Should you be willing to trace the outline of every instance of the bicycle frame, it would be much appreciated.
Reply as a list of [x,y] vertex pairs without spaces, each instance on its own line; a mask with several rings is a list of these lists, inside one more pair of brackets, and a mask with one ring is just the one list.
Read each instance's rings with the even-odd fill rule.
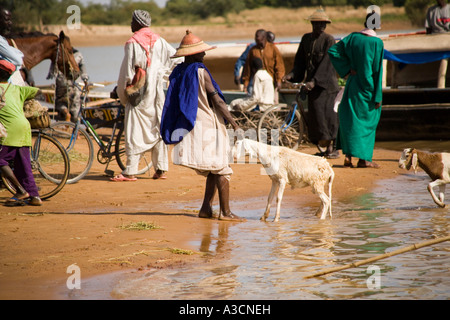
[[298,89],[295,100],[295,103],[293,102],[290,107],[290,111],[287,115],[285,120],[283,124],[280,128],[283,132],[284,131],[292,125],[293,119],[294,121],[296,111],[299,110],[300,113],[302,117],[306,120],[305,114],[302,103],[300,102],[302,93],[302,88],[306,86],[306,84],[304,83],[290,83],[292,87]]
[[[118,112],[114,112],[110,115],[106,115],[105,119],[102,118],[99,123],[87,119],[89,115],[89,111],[110,108],[112,105],[105,105],[92,107],[88,107],[86,102],[89,89],[89,84],[86,80],[83,88],[75,82],[74,85],[82,94],[82,99],[80,102],[80,108],[78,112],[78,118],[76,123],[63,121],[51,124],[51,128],[59,128],[64,131],[63,135],[65,138],[64,145],[70,156],[73,155],[73,159],[76,164],[69,180],[69,183],[75,183],[84,177],[89,171],[92,165],[94,157],[94,145],[98,144],[97,161],[101,164],[106,165],[104,172],[108,175],[114,175],[114,171],[108,169],[111,160],[115,158],[121,170],[126,168],[125,162],[121,159],[125,156],[125,146],[124,131],[125,125],[124,120],[125,108],[120,104],[111,107],[117,108]],[[152,163],[150,159],[142,156],[137,174],[142,174],[148,171],[151,167]],[[97,132],[98,128],[104,128],[108,126],[108,133],[101,131]],[[79,145],[88,147],[88,154],[85,147],[78,148]],[[79,157],[80,153],[88,158]],[[70,128],[69,133],[65,128]],[[109,128],[112,128],[112,132],[109,132]],[[58,131],[53,132],[58,133]]]
[[119,120],[123,112],[122,108],[119,107],[119,111],[117,115],[114,119],[107,121],[104,123],[113,122],[112,132],[107,144],[105,144],[99,136],[94,127],[84,116],[84,111],[87,110],[86,105],[86,101],[89,90],[89,84],[85,81],[84,87],[82,88],[76,83],[74,81],[74,85],[82,92],[82,101],[78,115],[77,125],[74,133],[71,137],[69,145],[67,149],[69,151],[72,149],[75,143],[74,139],[75,140],[78,134],[78,129],[80,124],[83,124],[88,132],[99,147],[104,157],[110,159],[115,156],[115,152],[111,153],[112,143],[115,135],[118,128]]

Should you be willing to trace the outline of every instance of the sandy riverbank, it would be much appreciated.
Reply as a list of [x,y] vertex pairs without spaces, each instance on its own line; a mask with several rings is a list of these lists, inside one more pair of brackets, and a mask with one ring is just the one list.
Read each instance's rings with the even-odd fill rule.
[[[25,207],[9,208],[0,206],[0,299],[52,299],[55,291],[65,287],[68,275],[66,271],[69,265],[76,264],[81,268],[82,278],[122,270],[135,270],[141,268],[167,268],[188,263],[211,263],[215,257],[205,258],[204,254],[183,255],[175,253],[170,249],[199,250],[191,245],[192,241],[198,239],[214,225],[228,223],[197,218],[197,212],[203,196],[205,179],[188,169],[171,165],[167,181],[153,180],[148,176],[131,183],[112,183],[103,174],[104,166],[95,163],[88,177],[73,185],[66,185],[58,195],[45,202],[42,207]],[[303,20],[311,11],[281,11],[278,22],[244,22],[236,21],[231,25],[153,27],[154,31],[160,34],[170,42],[178,43],[188,28],[206,41],[252,39],[256,29],[263,28],[274,31],[279,38],[297,36],[310,31],[310,24]],[[400,152],[375,149],[374,160],[381,165],[381,169],[351,169],[342,167],[343,159],[331,160],[336,174],[333,190],[333,202],[344,201],[368,192],[381,180],[394,177],[402,173],[397,164]],[[269,177],[260,174],[261,166],[257,164],[234,164],[231,186],[232,209],[239,215],[239,208],[232,203],[250,198],[266,198],[270,189]],[[51,26],[42,31],[58,33],[62,29],[69,35],[74,46],[105,46],[122,45],[132,34],[128,26],[84,26],[79,30],[69,30],[64,26]],[[310,188],[291,190],[287,188],[283,201],[305,206],[318,206],[318,198],[310,192]],[[327,30],[334,35],[362,29],[358,22],[346,23],[332,23]],[[154,223],[161,228],[151,231],[134,231],[122,229],[121,226],[141,221]],[[410,24],[403,22],[383,24],[383,30],[406,30],[411,28]],[[12,196],[6,190],[0,189],[0,203]],[[316,152],[316,148],[307,148],[300,151],[311,154]],[[355,11],[347,10],[344,14],[355,15]],[[335,219],[339,219],[339,212],[334,212]],[[261,215],[265,205],[261,200]]]
[[[171,43],[179,43],[184,35],[187,29],[191,29],[194,34],[206,41],[248,41],[253,39],[256,30],[262,28],[274,32],[277,38],[300,38],[304,33],[311,32],[311,23],[305,19],[314,12],[316,8],[285,9],[261,8],[254,10],[246,10],[239,13],[230,15],[226,18],[214,18],[195,25],[190,24],[169,26],[151,25],[152,30],[160,35]],[[131,30],[129,26],[117,26],[85,25],[81,24],[79,29],[68,29],[66,25],[59,25],[45,26],[42,32],[52,32],[57,34],[62,30],[70,37],[73,44],[80,47],[91,46],[112,46],[123,45],[131,35]],[[355,8],[348,6],[344,7],[330,7],[325,10],[333,22],[327,26],[327,32],[333,35],[341,35],[362,29],[365,15],[365,8]],[[386,5],[381,8],[382,31],[396,31],[417,29],[406,19],[383,20],[383,15],[398,15],[404,13],[404,8],[397,8],[390,5]]]
[[[191,170],[171,164],[167,180],[152,180],[148,175],[135,182],[124,183],[110,182],[103,174],[103,166],[95,163],[88,177],[73,185],[67,185],[59,194],[45,202],[42,207],[21,207],[11,208],[0,206],[0,254],[2,261],[0,268],[0,299],[51,299],[55,290],[64,290],[68,276],[66,272],[68,265],[77,264],[81,269],[83,278],[121,270],[132,270],[150,268],[168,268],[194,262],[213,263],[214,256],[207,257],[192,246],[192,241],[200,239],[213,225],[231,223],[197,218],[197,212],[203,196],[205,179],[197,175]],[[403,173],[397,165],[400,152],[375,149],[374,160],[381,165],[382,169],[351,169],[342,167],[343,159],[331,160],[336,174],[333,190],[333,202],[344,201],[368,192],[381,180],[391,178]],[[232,209],[237,215],[240,211],[235,202],[251,198],[261,198],[261,215],[264,209],[264,201],[270,189],[269,177],[260,174],[261,166],[257,164],[234,164],[231,187]],[[299,206],[318,206],[318,199],[308,188],[291,190],[287,188],[283,202],[294,203]],[[149,231],[134,231],[122,229],[121,226],[141,221],[155,224],[161,228]],[[194,255],[184,255],[171,252],[175,248],[195,251]],[[0,193],[0,202],[4,202],[11,195],[3,189]],[[316,148],[305,148],[303,152],[312,154],[316,152]],[[339,219],[339,212],[334,212],[334,219]]]

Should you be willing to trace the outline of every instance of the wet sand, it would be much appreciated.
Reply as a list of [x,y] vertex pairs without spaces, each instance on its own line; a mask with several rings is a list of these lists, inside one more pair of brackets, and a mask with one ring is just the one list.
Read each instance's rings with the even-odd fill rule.
[[[119,270],[133,270],[149,268],[166,268],[205,261],[200,253],[189,255],[177,253],[171,249],[195,250],[188,242],[200,238],[204,228],[212,225],[230,223],[198,218],[197,213],[203,197],[205,178],[198,175],[192,170],[171,164],[167,180],[154,180],[148,175],[135,182],[111,182],[103,174],[104,166],[95,162],[90,174],[77,184],[67,185],[59,194],[45,202],[42,207],[0,207],[0,254],[2,261],[0,268],[0,299],[52,299],[55,290],[65,287],[68,276],[67,269],[73,263],[80,267],[82,278],[103,274]],[[329,160],[335,170],[336,176],[333,188],[333,202],[344,201],[369,192],[379,180],[391,178],[407,172],[398,168],[399,151],[375,149],[374,160],[381,165],[380,169],[343,168],[343,159]],[[258,164],[232,164],[234,172],[231,183],[232,210],[239,215],[239,208],[232,203],[255,197],[266,197],[270,189],[270,179],[261,173],[262,166]],[[319,200],[308,187],[301,189],[286,189],[284,202],[292,201],[307,206],[319,206]],[[133,222],[155,223],[160,228],[148,231],[133,231],[120,228]],[[0,202],[4,201],[11,195],[3,188],[0,192]],[[300,151],[311,154],[316,152],[316,148],[308,147]],[[260,209],[261,216],[264,210],[263,205]],[[179,211],[180,204],[185,207]],[[117,173],[119,168],[113,168]]]

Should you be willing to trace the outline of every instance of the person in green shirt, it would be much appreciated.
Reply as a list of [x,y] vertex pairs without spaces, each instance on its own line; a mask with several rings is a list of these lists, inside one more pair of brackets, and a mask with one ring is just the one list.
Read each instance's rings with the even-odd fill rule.
[[384,50],[383,41],[376,36],[375,27],[368,26],[368,22],[373,20],[374,11],[366,16],[365,29],[360,32],[354,32],[344,38],[329,49],[328,53],[332,63],[341,78],[348,76],[343,96],[338,109],[339,123],[340,123],[337,141],[337,147],[342,150],[345,155],[344,166],[353,168],[352,157],[360,158],[356,167],[365,168],[379,168],[378,164],[372,162],[376,131],[381,115],[382,91],[382,76],[383,70],[382,65]]
[[[39,88],[18,86],[8,83],[8,80],[16,68],[12,63],[6,60],[0,60],[0,94],[2,102],[0,106],[0,121],[6,129],[7,136],[0,138],[0,172],[15,186],[17,191],[12,198],[6,201],[5,206],[15,206],[28,204],[33,205],[42,205],[38,190],[33,175],[30,158],[30,148],[32,140],[31,135],[31,127],[23,112],[23,106],[25,101],[34,97],[38,92]],[[14,164],[14,173],[8,164],[12,161]]]

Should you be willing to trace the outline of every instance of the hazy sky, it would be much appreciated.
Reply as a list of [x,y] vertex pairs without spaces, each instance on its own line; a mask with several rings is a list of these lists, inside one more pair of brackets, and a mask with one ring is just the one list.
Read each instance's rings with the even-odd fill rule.
[[[107,4],[110,3],[110,0],[80,0],[80,2],[84,4],[93,3]],[[154,0],[155,3],[160,7],[164,7],[167,0]],[[140,1],[144,1],[146,0],[142,0]]]

